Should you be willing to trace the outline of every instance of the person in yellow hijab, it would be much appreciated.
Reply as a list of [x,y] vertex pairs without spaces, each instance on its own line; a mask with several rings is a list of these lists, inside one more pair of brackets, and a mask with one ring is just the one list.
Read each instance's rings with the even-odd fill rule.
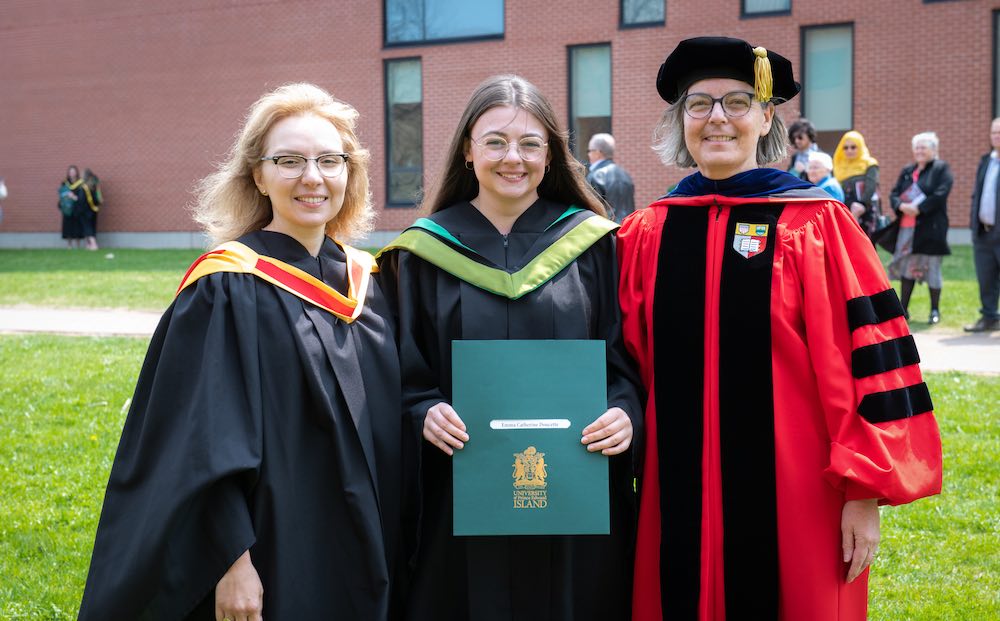
[[879,177],[878,161],[872,157],[861,133],[852,130],[845,133],[840,140],[833,155],[834,175],[843,188],[845,196],[844,202],[870,238],[879,228],[881,212],[877,192]]

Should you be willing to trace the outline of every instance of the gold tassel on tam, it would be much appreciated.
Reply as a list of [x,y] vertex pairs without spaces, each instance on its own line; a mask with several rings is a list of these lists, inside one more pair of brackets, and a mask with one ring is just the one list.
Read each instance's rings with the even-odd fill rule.
[[773,80],[770,62],[767,56],[767,50],[762,47],[757,47],[752,50],[756,57],[754,64],[755,83],[754,86],[756,99],[761,102],[768,102],[772,97]]

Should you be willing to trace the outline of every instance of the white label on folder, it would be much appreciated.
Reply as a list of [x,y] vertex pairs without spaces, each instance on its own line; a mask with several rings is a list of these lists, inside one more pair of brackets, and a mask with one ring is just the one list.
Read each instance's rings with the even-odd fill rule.
[[490,428],[496,430],[531,429],[568,429],[571,425],[570,420],[566,419],[495,419],[490,421]]

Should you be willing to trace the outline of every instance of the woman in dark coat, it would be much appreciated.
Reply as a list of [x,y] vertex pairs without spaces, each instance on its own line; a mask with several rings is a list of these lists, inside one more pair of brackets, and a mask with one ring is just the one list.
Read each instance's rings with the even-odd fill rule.
[[951,253],[946,240],[948,228],[947,199],[953,183],[953,176],[947,163],[937,158],[939,141],[935,132],[925,132],[912,137],[912,148],[915,162],[903,168],[890,195],[891,205],[897,217],[895,244],[890,246],[891,234],[884,243],[895,251],[888,270],[891,278],[901,280],[901,302],[908,319],[908,304],[916,282],[927,282],[930,295],[930,307],[929,324],[937,324],[940,320],[939,305],[943,282],[941,268],[942,257]]

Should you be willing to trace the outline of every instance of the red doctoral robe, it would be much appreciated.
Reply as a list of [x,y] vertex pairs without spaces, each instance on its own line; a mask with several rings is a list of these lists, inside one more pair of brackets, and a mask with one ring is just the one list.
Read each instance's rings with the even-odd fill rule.
[[648,390],[633,605],[634,621],[696,619],[775,619],[822,621],[865,619],[867,603],[867,572],[848,585],[841,547],[841,513],[846,499],[878,498],[881,504],[900,504],[941,491],[941,453],[939,433],[903,311],[871,243],[843,205],[802,186],[748,198],[713,194],[665,198],[627,218],[619,233],[620,285],[624,338]]

